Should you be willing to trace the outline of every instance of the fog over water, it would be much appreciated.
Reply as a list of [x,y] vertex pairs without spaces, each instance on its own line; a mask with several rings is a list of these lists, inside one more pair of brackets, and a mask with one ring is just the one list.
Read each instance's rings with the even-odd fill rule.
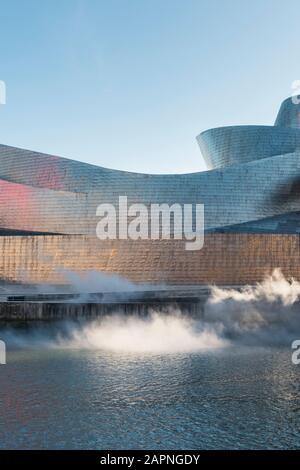
[[[36,325],[26,329],[2,328],[1,337],[12,347],[37,347],[71,349],[96,349],[124,353],[191,353],[219,349],[234,345],[281,346],[289,346],[294,339],[300,338],[300,312],[299,308],[300,284],[297,280],[286,280],[279,270],[275,270],[271,276],[266,277],[264,281],[254,286],[247,286],[241,290],[228,290],[212,287],[210,296],[205,306],[204,313],[200,313],[198,318],[185,315],[178,309],[170,308],[163,313],[150,310],[148,315],[143,317],[122,314],[119,310],[116,314],[91,321],[81,322],[65,321],[50,325]],[[125,289],[121,279],[113,279],[113,288]],[[126,288],[134,290],[135,285],[126,281]],[[99,288],[94,278],[93,289]]]
[[287,449],[300,447],[300,396],[299,381],[300,367],[291,362],[291,340],[300,339],[299,301],[300,287],[298,282],[286,279],[277,271],[259,285],[238,291],[213,288],[204,310],[199,316],[186,316],[178,309],[170,309],[165,312],[150,311],[147,316],[128,316],[119,312],[96,321],[47,323],[39,322],[24,326],[1,326],[0,337],[7,343],[7,364],[0,367],[0,449],[182,449]]

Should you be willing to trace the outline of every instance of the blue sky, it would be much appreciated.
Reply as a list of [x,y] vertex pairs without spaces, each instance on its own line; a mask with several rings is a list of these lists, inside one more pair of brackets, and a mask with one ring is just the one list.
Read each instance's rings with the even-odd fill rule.
[[194,136],[210,127],[239,124],[273,124],[281,100],[291,94],[291,82],[300,79],[299,1],[292,0],[56,0],[0,0],[0,79],[7,83],[7,104],[0,107],[0,142],[6,144],[68,157],[112,168],[153,173],[169,173],[200,171],[206,169]]

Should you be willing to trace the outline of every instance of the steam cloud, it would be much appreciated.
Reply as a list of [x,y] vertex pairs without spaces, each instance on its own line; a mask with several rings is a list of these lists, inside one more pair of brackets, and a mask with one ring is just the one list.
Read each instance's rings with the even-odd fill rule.
[[177,353],[188,353],[218,349],[233,345],[253,345],[264,346],[281,345],[290,347],[292,341],[300,337],[300,310],[299,306],[300,290],[300,283],[294,279],[286,280],[280,270],[275,270],[271,276],[255,286],[248,286],[240,290],[228,290],[212,287],[210,296],[202,313],[195,317],[184,316],[179,310],[170,309],[164,313],[150,311],[148,317],[128,316],[120,314],[102,318],[96,321],[82,323],[64,322],[51,327],[46,332],[44,327],[30,328],[25,332],[16,333],[16,330],[7,329],[0,331],[0,336],[10,345],[20,347],[41,347],[71,349],[96,349],[121,353],[152,353],[156,354]]
[[59,338],[56,343],[57,347],[98,349],[100,348],[108,351],[142,353],[186,353],[223,347],[225,345],[225,341],[217,336],[214,331],[196,324],[193,320],[181,316],[179,312],[165,315],[153,312],[148,318],[142,318],[134,316],[128,317],[122,317],[118,316],[105,318],[102,322],[95,322],[80,329],[73,329],[71,336],[67,342],[63,338]]
[[283,275],[280,269],[276,269],[271,276],[267,276],[264,281],[253,286],[247,286],[239,291],[234,289],[228,290],[213,287],[205,309],[204,322],[208,322],[222,336],[246,344],[273,345],[290,344],[290,340],[300,337],[300,307],[299,303],[300,293],[300,283],[292,278],[288,280]]

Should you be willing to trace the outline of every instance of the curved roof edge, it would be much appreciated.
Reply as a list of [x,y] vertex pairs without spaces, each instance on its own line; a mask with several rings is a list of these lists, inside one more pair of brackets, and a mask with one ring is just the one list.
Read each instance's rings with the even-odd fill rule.
[[274,156],[292,153],[300,149],[300,129],[271,126],[246,125],[244,126],[232,126],[213,128],[205,131],[196,137],[205,161],[210,169],[224,167],[235,164],[241,164]]

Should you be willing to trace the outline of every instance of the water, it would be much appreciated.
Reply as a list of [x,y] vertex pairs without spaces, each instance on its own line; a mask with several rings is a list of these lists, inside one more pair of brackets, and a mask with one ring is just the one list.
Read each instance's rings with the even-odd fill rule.
[[156,312],[150,312],[148,317],[113,316],[89,323],[31,324],[25,328],[0,326],[0,338],[8,344],[7,365],[0,366],[0,448],[7,449],[292,449],[300,448],[300,366],[292,363],[291,342],[300,338],[300,283],[292,280],[286,281],[278,270],[262,283],[242,291],[214,289],[204,311],[198,318],[183,317],[181,312],[171,311],[163,315]]
[[19,349],[8,351],[8,364],[0,367],[0,447],[14,449],[208,449],[242,448],[261,449],[300,448],[300,388],[299,377],[300,367],[291,363],[291,350],[283,348],[252,348],[239,346],[203,352],[159,354],[118,353],[91,349],[71,349],[49,348]]

